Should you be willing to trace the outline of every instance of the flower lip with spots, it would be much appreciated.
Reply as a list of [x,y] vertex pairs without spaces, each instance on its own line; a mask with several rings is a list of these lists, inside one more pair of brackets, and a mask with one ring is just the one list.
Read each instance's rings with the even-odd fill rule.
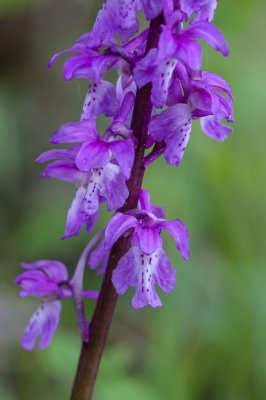
[[[61,311],[61,299],[72,297],[72,290],[70,282],[68,280],[68,272],[66,267],[62,262],[51,260],[40,260],[32,264],[22,263],[21,265],[26,271],[19,275],[13,282],[23,287],[18,296],[23,297],[30,295],[42,299],[42,304],[34,313],[30,319],[21,341],[21,346],[27,350],[33,350],[38,336],[40,339],[39,346],[40,351],[49,345],[58,324]],[[98,291],[83,291],[82,295],[94,300],[98,298]]]
[[167,221],[162,217],[163,213],[161,208],[153,206],[150,201],[150,196],[148,190],[142,189],[140,192],[140,197],[138,209],[133,210],[127,214],[117,213],[110,221],[106,229],[104,242],[106,251],[111,248],[115,241],[123,234],[130,229],[133,229],[132,238],[131,243],[133,247],[120,259],[117,266],[113,272],[112,281],[118,294],[124,294],[129,286],[135,287],[135,293],[132,300],[132,306],[137,309],[150,304],[154,308],[162,305],[161,301],[154,287],[155,283],[159,285],[165,292],[169,293],[175,288],[176,273],[173,269],[169,260],[162,248],[162,239],[160,235],[161,229],[164,229],[173,236],[181,256],[186,260],[189,258],[189,239],[187,229],[181,220]]

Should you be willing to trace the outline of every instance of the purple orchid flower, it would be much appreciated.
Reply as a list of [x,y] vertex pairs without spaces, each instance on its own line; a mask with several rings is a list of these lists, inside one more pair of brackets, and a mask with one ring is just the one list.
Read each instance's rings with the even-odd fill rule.
[[[41,338],[38,346],[41,351],[49,345],[58,324],[61,311],[61,299],[72,297],[72,291],[71,286],[68,280],[68,272],[66,266],[62,263],[58,261],[46,260],[41,260],[31,264],[22,263],[21,265],[26,271],[19,275],[13,282],[23,287],[18,296],[23,297],[31,295],[43,300],[42,304],[32,316],[28,324],[21,341],[22,347],[27,350],[33,350],[38,336]],[[83,291],[83,296],[95,300],[98,298],[98,291]]]
[[82,114],[82,120],[78,122],[67,123],[58,129],[53,135],[50,141],[52,144],[81,142],[82,144],[77,153],[75,160],[76,165],[79,170],[87,172],[94,168],[101,168],[107,166],[111,159],[112,155],[114,156],[120,166],[121,170],[127,179],[129,178],[134,160],[134,146],[132,140],[117,140],[116,136],[121,135],[127,138],[132,131],[125,127],[124,123],[134,103],[134,94],[130,92],[125,96],[119,111],[102,138],[96,130],[96,125],[92,116],[98,115],[99,111],[104,109],[103,105],[101,108],[101,102],[95,102],[95,111],[88,111],[89,103],[85,103]]
[[[209,136],[219,141],[226,139],[228,134],[232,132],[232,129],[222,124],[220,120],[225,119],[229,122],[234,122],[232,102],[234,99],[231,88],[229,85],[220,75],[205,71],[200,73],[198,79],[190,79],[185,68],[179,65],[178,68],[180,72],[180,80],[184,95],[183,100],[179,94],[179,101],[186,101],[185,103],[176,104],[161,112],[149,125],[149,130],[153,139],[158,142],[165,141],[167,146],[164,155],[168,164],[175,164],[177,167],[182,159],[191,134],[191,127],[192,119],[203,117],[201,124],[203,131]],[[228,97],[223,94],[224,92]]]
[[173,289],[175,285],[175,272],[172,268],[170,262],[162,248],[162,237],[159,235],[162,228],[172,235],[176,243],[177,248],[184,259],[188,261],[189,255],[189,238],[188,231],[181,220],[167,221],[163,218],[159,218],[152,212],[153,208],[150,201],[150,196],[147,190],[142,189],[140,193],[140,208],[131,211],[130,214],[123,214],[119,212],[114,215],[106,227],[104,243],[106,250],[110,249],[119,237],[126,232],[132,229],[132,236],[131,243],[133,247],[121,258],[116,269],[113,272],[112,281],[118,294],[124,294],[130,285],[136,289],[132,302],[133,308],[140,308],[149,304],[153,307],[161,306],[161,302],[154,288],[156,282],[165,292],[170,293]]
[[133,74],[138,87],[140,88],[149,82],[152,82],[152,93],[151,98],[153,103],[156,107],[161,108],[166,104],[169,86],[171,85],[173,76],[178,62],[183,63],[190,71],[199,71],[202,63],[202,53],[200,44],[194,39],[202,39],[212,46],[216,50],[221,52],[224,56],[228,56],[229,52],[228,44],[220,31],[215,26],[208,22],[195,22],[183,30],[176,31],[176,23],[182,19],[182,14],[178,14],[178,19],[173,21],[166,26],[162,24],[162,32],[159,39],[158,49],[151,49],[146,56],[136,63]]
[[[189,94],[188,101],[191,105],[192,114],[193,118],[203,117],[209,115],[213,115],[218,116],[227,120],[227,122],[234,122],[233,111],[233,103],[234,99],[230,85],[219,75],[213,72],[203,71],[200,74],[198,79],[191,80],[191,93]],[[223,94],[224,92],[228,97]]]
[[64,239],[74,236],[79,234],[82,226],[85,224],[88,235],[98,219],[98,210],[99,206],[103,201],[107,201],[107,211],[115,210],[123,205],[128,196],[128,190],[126,184],[126,179],[119,166],[112,162],[107,163],[104,167],[94,168],[87,172],[81,171],[77,166],[75,162],[80,146],[74,146],[68,149],[59,149],[51,150],[40,155],[36,161],[42,163],[57,158],[63,158],[63,160],[54,161],[46,167],[40,177],[54,177],[63,181],[76,183],[77,187],[77,191],[74,199],[69,209],[67,219]]
[[[101,274],[105,272],[107,265],[110,253],[110,249],[106,250],[104,240],[102,240],[99,244],[91,253],[88,264],[89,264],[90,268],[93,270],[100,266],[101,267],[97,270],[97,274]],[[164,218],[165,214],[164,207],[159,207],[152,204],[149,205],[152,214],[153,213],[157,218],[165,219]],[[149,194],[145,190],[144,188],[142,192],[141,190],[141,198],[145,197],[145,195],[148,196],[148,202],[149,200]],[[141,211],[141,204],[139,200],[137,208]]]

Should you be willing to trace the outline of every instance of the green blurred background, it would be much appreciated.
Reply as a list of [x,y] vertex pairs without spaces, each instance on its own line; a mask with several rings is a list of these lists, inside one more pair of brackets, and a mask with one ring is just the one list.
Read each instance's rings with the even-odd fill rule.
[[[176,289],[170,296],[158,291],[164,303],[163,308],[134,311],[130,304],[133,290],[119,300],[95,389],[95,400],[266,400],[266,339],[265,239],[266,223],[265,200],[265,132],[266,80],[265,1],[225,0],[219,2],[214,22],[224,33],[230,45],[231,55],[227,60],[204,44],[204,68],[220,73],[231,84],[236,99],[234,133],[223,143],[216,142],[202,133],[196,121],[193,126],[193,133],[180,168],[167,166],[162,158],[148,169],[144,186],[151,191],[153,203],[165,206],[167,219],[181,218],[190,231],[191,258],[187,263],[182,260],[170,238],[165,236],[165,247],[178,273]],[[40,180],[39,175],[42,168],[33,161],[41,152],[50,148],[49,137],[61,124],[79,119],[88,81],[64,82],[62,76],[63,56],[49,72],[45,66],[54,53],[68,47],[83,33],[91,29],[99,5],[91,0],[0,0],[0,178],[1,182],[0,237],[1,248],[0,315],[0,400],[66,400],[69,396],[79,354],[80,341],[70,300],[64,301],[61,322],[49,348],[41,352],[37,349],[29,353],[20,348],[20,339],[30,316],[39,303],[36,299],[18,299],[18,288],[11,282],[20,271],[20,261],[31,262],[42,258],[59,259],[66,263],[71,272],[87,240],[85,234],[67,241],[58,240],[63,234],[67,210],[74,194],[73,185],[53,180]],[[100,287],[100,277],[87,270],[86,286],[92,288]],[[107,219],[105,211],[95,229],[102,227]],[[89,301],[86,305],[89,316],[92,312],[92,305]]]

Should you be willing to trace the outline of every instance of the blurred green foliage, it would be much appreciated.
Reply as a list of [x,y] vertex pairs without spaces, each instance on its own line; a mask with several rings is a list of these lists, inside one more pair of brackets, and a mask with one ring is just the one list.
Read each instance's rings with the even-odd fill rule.
[[[186,264],[177,253],[173,242],[165,235],[165,247],[178,273],[176,289],[170,296],[160,292],[164,305],[161,309],[133,310],[130,305],[132,291],[119,300],[95,389],[95,400],[137,399],[151,400],[264,400],[266,396],[266,356],[265,335],[266,331],[265,250],[266,215],[265,208],[265,155],[266,53],[264,16],[266,12],[266,4],[262,1],[224,0],[219,3],[214,23],[224,32],[231,47],[230,59],[225,59],[204,44],[204,68],[218,72],[231,83],[236,99],[234,132],[224,143],[217,143],[202,133],[198,124],[194,123],[192,136],[181,165],[177,169],[166,165],[163,159],[158,160],[147,172],[144,186],[151,191],[153,203],[165,206],[168,219],[181,218],[190,231],[191,259]],[[51,55],[73,43],[77,37],[91,28],[98,6],[82,0],[61,2],[57,0],[39,2],[16,0],[8,1],[0,0],[1,40],[5,49],[0,53],[0,137],[1,221],[0,346],[0,400],[66,400],[69,396],[80,349],[80,343],[71,301],[64,301],[61,322],[50,347],[42,352],[37,349],[30,354],[20,348],[19,341],[28,319],[39,302],[33,299],[17,300],[18,289],[11,282],[19,272],[19,262],[44,258],[59,259],[68,265],[71,273],[86,241],[85,235],[61,242],[67,210],[75,189],[70,185],[50,180],[42,181],[37,177],[42,168],[33,161],[41,152],[48,149],[50,134],[62,123],[78,120],[87,85],[84,81],[64,82],[61,73],[63,60],[58,61],[51,71],[46,71],[45,66]],[[100,287],[100,277],[87,270],[86,287]],[[95,230],[106,222],[108,216],[104,212]],[[93,311],[93,304],[89,301],[86,305],[89,316]]]
[[0,3],[0,15],[6,15],[12,13],[12,14],[17,13],[26,12],[32,8],[38,6],[43,0],[1,0]]

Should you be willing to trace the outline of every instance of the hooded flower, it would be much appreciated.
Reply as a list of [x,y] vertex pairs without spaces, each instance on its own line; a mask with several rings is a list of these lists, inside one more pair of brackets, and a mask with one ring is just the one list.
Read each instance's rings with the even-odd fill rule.
[[[105,108],[97,104],[101,101],[95,102],[95,107],[98,111],[93,112],[91,107],[89,111],[90,102],[86,102],[83,108],[81,121],[68,123],[59,128],[52,136],[51,141],[52,144],[70,143],[81,142],[82,144],[78,150],[76,155],[75,162],[79,170],[88,172],[94,168],[101,168],[107,166],[113,154],[123,173],[128,180],[134,160],[134,147],[131,139],[125,140],[118,140],[116,137],[120,135],[128,137],[131,131],[125,127],[124,123],[133,105],[135,96],[132,92],[128,92],[125,97],[120,108],[117,112],[115,118],[102,138],[96,129],[96,125],[94,120],[93,115],[99,115],[99,109],[103,110]],[[112,102],[111,98],[109,101]]]
[[76,183],[77,191],[74,199],[69,209],[67,219],[64,239],[69,237],[79,235],[81,228],[85,223],[87,235],[91,231],[98,218],[98,210],[99,206],[103,201],[107,201],[107,211],[111,211],[121,207],[124,203],[128,196],[128,190],[126,184],[126,179],[119,166],[113,162],[107,162],[104,167],[94,168],[87,172],[81,171],[77,166],[75,160],[81,146],[74,146],[68,149],[61,149],[51,150],[38,157],[36,161],[41,162],[46,162],[52,159],[59,158],[63,158],[63,160],[54,161],[46,167],[41,175],[43,178],[48,177],[54,177],[63,181]]
[[[149,127],[150,134],[153,139],[158,142],[166,141],[165,158],[168,164],[174,164],[178,166],[183,157],[187,145],[190,137],[192,120],[197,118],[202,117],[201,125],[204,132],[209,136],[219,141],[226,139],[227,135],[233,130],[221,123],[222,119],[226,119],[228,123],[234,121],[232,103],[234,99],[230,86],[220,75],[210,72],[205,71],[200,73],[197,79],[190,79],[186,69],[179,63],[178,69],[180,73],[177,83],[181,85],[185,97],[170,95],[180,102],[164,110],[154,119],[150,122]],[[172,103],[171,98],[168,103]]]
[[151,98],[153,103],[156,107],[161,108],[166,104],[169,86],[171,85],[176,66],[178,62],[184,63],[185,67],[192,71],[199,71],[202,63],[202,51],[199,43],[194,39],[200,39],[205,41],[216,50],[221,52],[224,56],[228,56],[229,52],[228,44],[219,29],[207,21],[199,21],[189,25],[186,29],[176,31],[176,24],[183,18],[181,14],[177,14],[178,18],[167,25],[162,25],[162,32],[159,39],[158,49],[151,49],[144,58],[137,62],[134,71],[134,78],[139,88],[152,81],[152,94]]
[[[28,324],[21,341],[22,347],[28,350],[32,350],[35,345],[37,337],[41,338],[38,346],[41,351],[49,345],[58,324],[61,311],[61,304],[60,300],[64,298],[72,297],[72,291],[68,279],[68,271],[64,264],[58,261],[46,260],[41,260],[31,264],[22,263],[21,266],[27,270],[20,275],[13,281],[22,287],[19,296],[23,297],[31,295],[38,298],[42,299],[42,304],[32,316]],[[83,291],[83,296],[96,300],[98,296],[98,292],[94,291]]]
[[102,77],[106,74],[109,69],[118,70],[129,68],[129,70],[139,56],[144,53],[146,44],[147,35],[148,31],[146,30],[139,35],[131,40],[123,46],[121,46],[114,40],[106,42],[105,49],[100,51],[99,49],[103,45],[94,46],[90,39],[91,39],[91,33],[87,33],[81,36],[75,44],[69,48],[54,55],[46,67],[50,68],[60,55],[70,52],[76,52],[77,54],[68,58],[64,64],[63,73],[64,79],[68,81],[77,78],[89,79],[93,80],[100,85]]
[[162,238],[160,234],[162,228],[172,235],[176,243],[177,248],[184,259],[188,261],[189,255],[189,240],[188,231],[181,220],[167,221],[162,218],[158,218],[152,211],[160,211],[160,209],[151,205],[149,193],[143,188],[140,193],[140,208],[133,210],[129,214],[116,213],[112,218],[106,227],[104,243],[106,250],[110,249],[120,236],[128,231],[132,234],[131,244],[133,246],[120,260],[116,269],[114,270],[112,280],[118,294],[123,294],[131,286],[135,287],[136,291],[132,301],[133,308],[140,308],[146,305],[150,304],[154,307],[160,306],[161,302],[154,288],[154,283],[157,283],[162,289],[168,293],[172,291],[175,285],[175,272],[172,268],[170,262],[162,249]]

